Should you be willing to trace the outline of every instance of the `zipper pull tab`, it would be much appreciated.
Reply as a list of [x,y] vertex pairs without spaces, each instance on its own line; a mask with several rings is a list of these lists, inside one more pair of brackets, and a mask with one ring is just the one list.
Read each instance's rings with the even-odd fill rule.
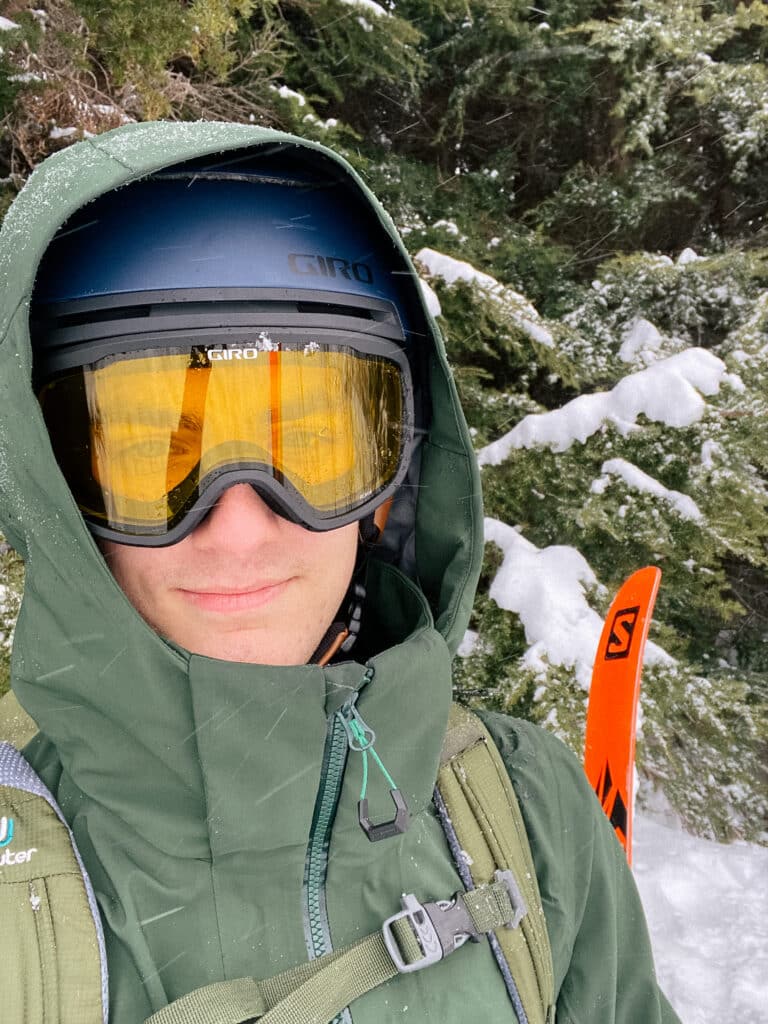
[[[362,753],[363,762],[363,775],[360,798],[358,802],[358,820],[361,828],[371,843],[405,833],[410,822],[410,814],[405,798],[390,775],[374,748],[376,737],[375,733],[364,721],[354,704],[349,703],[344,705],[337,713],[345,729],[350,750]],[[366,795],[368,782],[368,757],[369,753],[385,778],[390,788],[390,795],[395,806],[395,816],[389,821],[374,823],[370,820]]]

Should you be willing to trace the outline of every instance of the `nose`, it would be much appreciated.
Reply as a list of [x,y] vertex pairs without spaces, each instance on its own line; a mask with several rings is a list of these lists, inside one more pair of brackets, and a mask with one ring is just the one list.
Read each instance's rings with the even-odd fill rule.
[[242,483],[231,486],[220,496],[211,510],[193,532],[196,542],[222,550],[250,547],[277,536],[287,522],[270,508],[251,485]]

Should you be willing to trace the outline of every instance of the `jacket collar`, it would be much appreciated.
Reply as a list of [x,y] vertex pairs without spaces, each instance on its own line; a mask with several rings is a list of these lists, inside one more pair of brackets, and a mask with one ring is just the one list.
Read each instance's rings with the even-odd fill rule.
[[[35,645],[17,644],[17,692],[57,751],[65,781],[59,795],[68,818],[89,806],[106,812],[153,846],[175,855],[208,859],[246,849],[256,853],[307,842],[321,773],[330,716],[352,701],[377,736],[376,749],[415,814],[430,802],[450,700],[450,655],[443,639],[433,626],[428,606],[417,588],[395,569],[374,562],[369,580],[371,607],[386,608],[384,617],[366,617],[367,643],[377,633],[387,648],[363,662],[277,667],[224,662],[184,653],[160,640],[134,644],[128,631],[121,649],[97,631],[58,645],[62,655],[58,667],[38,662]],[[377,817],[385,816],[391,807],[384,778],[371,768],[370,793]],[[351,758],[347,769],[358,776],[362,770],[359,755]],[[47,605],[29,611],[38,623]],[[243,808],[258,809],[244,816]]]

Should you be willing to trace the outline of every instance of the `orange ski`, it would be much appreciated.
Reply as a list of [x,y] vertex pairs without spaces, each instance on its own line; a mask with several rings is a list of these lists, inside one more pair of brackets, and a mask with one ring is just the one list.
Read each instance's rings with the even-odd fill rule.
[[636,719],[642,669],[642,660],[661,574],[657,567],[645,567],[628,578],[617,593],[606,618],[594,664],[587,713],[584,770],[631,863],[633,788]]

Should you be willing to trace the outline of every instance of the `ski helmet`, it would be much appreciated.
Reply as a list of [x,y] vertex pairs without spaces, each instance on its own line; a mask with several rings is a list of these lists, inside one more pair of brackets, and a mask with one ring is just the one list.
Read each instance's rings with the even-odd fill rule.
[[177,542],[194,528],[221,493],[235,482],[250,482],[277,512],[313,530],[327,530],[367,517],[393,494],[406,474],[414,440],[413,325],[419,315],[410,274],[395,244],[367,205],[337,176],[279,155],[241,154],[224,162],[202,161],[178,165],[106,194],[81,209],[57,234],[42,261],[33,298],[32,325],[35,381],[54,451],[89,527],[98,537],[153,547]]

